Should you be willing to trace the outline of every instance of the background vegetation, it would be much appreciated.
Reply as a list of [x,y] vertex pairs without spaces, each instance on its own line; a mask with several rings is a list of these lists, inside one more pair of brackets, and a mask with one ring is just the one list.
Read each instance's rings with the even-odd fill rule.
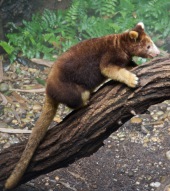
[[[154,40],[158,42],[162,39],[170,38],[170,12],[167,7],[170,7],[170,2],[166,0],[115,0],[73,0],[71,6],[66,10],[61,10],[55,11],[45,10],[42,14],[38,13],[32,16],[32,21],[23,21],[23,27],[17,27],[13,24],[11,24],[11,32],[6,35],[8,40],[9,41],[0,41],[0,46],[2,46],[8,54],[11,60],[14,60],[19,53],[29,58],[42,58],[52,60],[54,55],[59,55],[71,46],[80,41],[88,38],[97,37],[112,33],[119,33],[134,26],[138,21],[143,21],[146,27],[147,32],[151,35]],[[164,45],[164,43],[160,43],[160,45]]]

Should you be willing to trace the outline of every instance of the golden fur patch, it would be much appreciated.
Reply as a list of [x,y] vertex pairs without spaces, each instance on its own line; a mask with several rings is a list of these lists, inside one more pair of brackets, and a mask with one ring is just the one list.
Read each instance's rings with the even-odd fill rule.
[[118,66],[113,66],[109,65],[111,66],[105,67],[102,69],[103,76],[104,75],[109,78],[113,80],[114,80],[127,84],[128,86],[133,88],[137,86],[138,82],[138,77],[136,75],[129,71],[124,68],[122,68]]
[[87,106],[90,96],[90,92],[88,91],[84,91],[81,95],[84,107],[86,104]]

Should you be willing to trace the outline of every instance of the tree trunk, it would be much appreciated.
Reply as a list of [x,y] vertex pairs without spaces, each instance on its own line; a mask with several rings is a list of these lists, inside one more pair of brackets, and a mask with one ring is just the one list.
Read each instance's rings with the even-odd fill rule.
[[[100,148],[103,144],[103,140],[107,138],[112,133],[117,130],[120,126],[132,117],[134,113],[140,114],[145,112],[149,106],[163,101],[170,98],[170,56],[155,59],[148,63],[142,65],[132,70],[136,73],[140,80],[140,84],[138,88],[134,89],[129,88],[123,84],[111,81],[107,83],[92,95],[88,106],[76,111],[74,111],[64,119],[64,121],[57,125],[55,127],[48,131],[47,135],[42,143],[37,150],[31,163],[21,182],[24,183],[40,175],[66,166],[83,157],[89,156]],[[25,146],[26,142],[22,142],[5,149],[0,155],[0,184],[3,185],[5,181],[18,161]]]

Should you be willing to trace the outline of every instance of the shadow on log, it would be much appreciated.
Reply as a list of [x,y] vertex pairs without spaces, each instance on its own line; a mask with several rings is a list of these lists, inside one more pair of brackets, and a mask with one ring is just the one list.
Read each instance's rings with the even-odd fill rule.
[[[21,182],[24,183],[43,174],[45,174],[54,170],[67,166],[80,158],[89,156],[98,150],[103,145],[103,141],[112,133],[117,130],[120,126],[132,117],[134,113],[139,114],[144,113],[149,106],[163,101],[170,98],[170,56],[157,58],[132,70],[136,73],[140,80],[140,84],[138,88],[134,89],[129,88],[123,84],[111,81],[102,86],[98,91],[93,94],[88,106],[76,111],[74,111],[65,118],[64,121],[49,130],[46,137],[37,150]],[[16,164],[25,146],[26,142],[21,142],[23,143],[16,144],[3,151],[0,155],[0,185],[2,186]]]

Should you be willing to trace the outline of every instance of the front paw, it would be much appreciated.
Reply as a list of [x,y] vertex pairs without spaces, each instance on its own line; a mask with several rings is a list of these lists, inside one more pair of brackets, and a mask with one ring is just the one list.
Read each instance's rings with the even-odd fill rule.
[[134,74],[132,73],[131,72],[127,81],[127,85],[130,87],[134,88],[138,86],[139,82],[139,78]]

